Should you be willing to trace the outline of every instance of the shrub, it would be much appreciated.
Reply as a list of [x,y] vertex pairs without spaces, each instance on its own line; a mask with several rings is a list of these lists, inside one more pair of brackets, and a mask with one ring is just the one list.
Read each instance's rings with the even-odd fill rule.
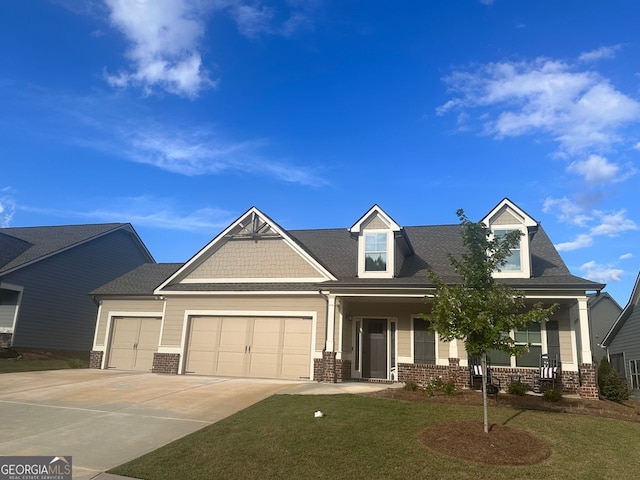
[[562,392],[558,389],[549,389],[551,390],[546,390],[543,394],[543,398],[548,401],[555,402],[559,402],[562,398]]
[[620,403],[629,399],[631,392],[627,384],[626,379],[613,370],[610,370],[607,374],[599,378],[598,383],[600,387],[601,383],[600,391],[601,395],[610,400]]
[[603,358],[600,363],[598,367],[597,374],[597,381],[600,392],[602,392],[604,388],[604,380],[613,370],[607,358]]
[[411,380],[407,380],[403,388],[408,391],[417,391],[419,388],[418,384],[415,382]]
[[445,382],[440,376],[431,380],[424,388],[424,393],[428,396],[432,396],[437,393],[443,393],[447,395],[451,396],[456,394],[456,390],[454,382],[451,380]]
[[526,395],[528,389],[527,385],[520,382],[515,382],[508,384],[506,389],[507,393],[514,395],[522,396]]
[[79,368],[85,368],[85,362],[79,359],[75,358],[72,358],[67,360],[67,364],[68,364],[70,368],[74,369]]

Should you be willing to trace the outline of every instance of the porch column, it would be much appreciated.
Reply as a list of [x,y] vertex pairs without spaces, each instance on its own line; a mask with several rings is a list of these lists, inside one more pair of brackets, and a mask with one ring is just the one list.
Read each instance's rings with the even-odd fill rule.
[[588,316],[587,299],[586,297],[580,297],[578,300],[578,305],[579,321],[581,345],[581,363],[586,364],[592,364],[592,356]]
[[326,352],[335,352],[335,345],[334,341],[335,333],[336,300],[336,296],[333,294],[328,294],[327,321],[326,344]]

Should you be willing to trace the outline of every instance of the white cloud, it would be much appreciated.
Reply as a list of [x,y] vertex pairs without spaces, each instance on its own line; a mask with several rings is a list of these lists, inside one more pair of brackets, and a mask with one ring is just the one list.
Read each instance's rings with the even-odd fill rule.
[[625,260],[633,258],[635,256],[631,253],[626,253],[628,254],[624,254],[619,257],[620,260]]
[[207,231],[216,230],[226,226],[233,220],[233,214],[223,209],[208,207],[198,209],[194,211],[184,211],[177,208],[168,201],[154,196],[144,195],[136,197],[118,198],[110,200],[107,208],[98,208],[84,212],[78,212],[77,215],[107,222],[120,222],[125,221],[136,225],[167,229],[174,229],[188,231]]
[[579,226],[585,226],[593,218],[587,214],[584,207],[566,197],[554,199],[548,196],[543,203],[543,213],[554,213],[558,219],[563,222],[573,224]]
[[259,5],[238,5],[231,9],[231,14],[234,19],[241,34],[251,38],[256,37],[264,33],[273,33],[274,30],[271,24],[275,14],[274,10],[268,7]]
[[588,52],[584,52],[579,56],[579,60],[583,62],[594,62],[603,59],[611,59],[615,57],[616,51],[620,49],[620,45],[616,45],[612,46],[604,46]]
[[594,242],[594,237],[600,236],[615,237],[626,231],[638,230],[638,226],[631,220],[626,217],[626,210],[609,213],[593,210],[594,218],[598,220],[598,224],[590,227],[588,233],[583,233],[578,235],[575,240],[567,242],[560,243],[555,246],[560,251],[570,251],[582,248],[590,247]]
[[563,151],[574,153],[589,148],[606,149],[623,140],[623,130],[629,125],[640,121],[640,103],[612,87],[608,80],[595,71],[579,71],[576,66],[560,61],[540,58],[530,62],[505,62],[491,63],[469,70],[457,70],[444,79],[454,97],[438,108],[436,113],[443,114],[453,110],[460,110],[470,113],[481,107],[482,113],[475,118],[484,133],[500,138],[540,133],[548,135],[558,142]]
[[599,155],[591,155],[585,160],[572,162],[567,168],[567,171],[580,175],[585,179],[587,183],[594,185],[598,185],[621,182],[625,180],[636,173],[635,169],[631,166],[627,166],[624,171],[618,164],[609,162],[606,158]]
[[595,281],[604,283],[611,282],[616,282],[621,281],[624,271],[611,265],[604,265],[598,264],[593,260],[582,265],[580,269],[588,279]]
[[626,210],[622,210],[612,213],[607,213],[598,211],[594,211],[599,218],[600,224],[591,229],[591,235],[601,235],[610,237],[614,237],[625,231],[638,230],[638,226],[631,220],[626,217]]
[[16,205],[13,196],[11,195],[12,189],[11,187],[4,187],[0,189],[0,228],[5,228],[10,226],[16,209]]
[[556,249],[559,251],[571,251],[591,246],[593,243],[593,239],[591,235],[585,234],[580,234],[572,241],[560,243],[555,245]]
[[225,140],[215,136],[210,130],[184,130],[140,127],[124,134],[128,147],[124,148],[125,153],[130,159],[139,163],[145,163],[170,172],[188,176],[241,172],[272,177],[287,182],[313,186],[325,185],[327,183],[309,167],[301,167],[285,162],[275,160],[262,153],[268,142],[261,140],[238,142]]
[[204,16],[206,12],[206,4],[200,1],[176,0],[105,0],[110,10],[110,22],[127,37],[131,44],[126,54],[131,63],[129,70],[107,75],[107,80],[111,85],[119,87],[139,86],[149,93],[158,88],[177,95],[194,98],[204,89],[214,87],[217,83],[211,80],[208,73],[203,67],[199,49],[204,33]]

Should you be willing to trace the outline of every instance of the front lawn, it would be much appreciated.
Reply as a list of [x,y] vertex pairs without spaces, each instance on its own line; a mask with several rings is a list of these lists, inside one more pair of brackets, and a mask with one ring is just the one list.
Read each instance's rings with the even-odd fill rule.
[[[276,395],[245,410],[129,463],[113,469],[110,473],[145,479],[313,479],[476,479],[551,478],[576,479],[637,478],[640,462],[635,450],[640,433],[639,423],[590,416],[517,409],[499,406],[490,408],[490,422],[525,431],[548,443],[552,456],[540,464],[521,467],[484,465],[461,460],[437,453],[423,446],[418,437],[425,428],[438,423],[482,419],[481,407],[467,405],[413,402],[352,395],[318,396]],[[324,418],[313,418],[316,409],[325,412]]]
[[77,358],[78,355],[67,352],[57,352],[42,350],[23,350],[17,351],[13,349],[2,349],[0,352],[0,373],[10,373],[47,370],[54,370],[74,368],[88,368],[88,361],[84,358]]

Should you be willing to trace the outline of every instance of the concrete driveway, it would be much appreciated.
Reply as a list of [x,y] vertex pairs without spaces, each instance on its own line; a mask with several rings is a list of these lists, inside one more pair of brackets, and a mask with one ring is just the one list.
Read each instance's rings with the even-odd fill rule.
[[2,421],[2,434],[0,438],[0,455],[31,455],[72,456],[74,480],[87,480],[106,470],[138,457],[230,415],[276,393],[291,390],[301,386],[300,382],[157,374],[117,371],[83,369],[5,374],[0,375],[0,417]]

